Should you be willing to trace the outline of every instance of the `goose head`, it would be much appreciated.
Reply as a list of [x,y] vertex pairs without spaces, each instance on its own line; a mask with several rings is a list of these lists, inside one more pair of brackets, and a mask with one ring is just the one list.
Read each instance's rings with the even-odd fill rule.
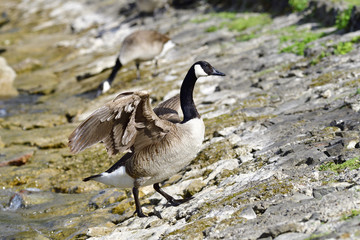
[[194,118],[201,118],[195,106],[193,99],[193,94],[194,86],[196,82],[199,77],[216,76],[225,76],[225,74],[217,70],[213,67],[206,61],[199,61],[194,63],[190,69],[185,77],[181,87],[180,94],[180,103],[184,118],[182,122],[184,123]]
[[209,62],[203,61],[199,61],[195,63],[194,63],[193,67],[196,78],[209,76],[214,75],[221,76],[225,76],[225,74],[217,70],[208,63]]

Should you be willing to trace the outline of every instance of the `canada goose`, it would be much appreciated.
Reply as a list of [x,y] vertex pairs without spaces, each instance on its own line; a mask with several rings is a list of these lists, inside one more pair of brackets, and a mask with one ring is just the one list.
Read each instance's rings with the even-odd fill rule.
[[136,6],[138,10],[140,13],[149,14],[155,14],[155,11],[167,5],[167,0],[136,0]]
[[[181,87],[180,94],[162,103],[153,110],[151,106],[148,93],[144,91],[132,92],[127,92],[120,94],[112,101],[98,109],[79,125],[69,137],[69,147],[73,153],[79,152],[98,142],[104,142],[109,155],[114,155],[120,152],[128,151],[123,157],[105,172],[85,178],[84,181],[93,180],[117,187],[124,188],[132,188],[138,216],[144,217],[138,197],[138,190],[139,186],[153,185],[154,189],[167,199],[171,205],[177,206],[188,199],[176,200],[161,189],[159,183],[181,170],[194,158],[200,149],[204,138],[204,124],[195,106],[193,99],[193,89],[198,78],[211,75],[226,76],[214,68],[206,61],[198,61],[192,65],[184,79]],[[182,122],[178,113],[181,109],[183,116]]]
[[137,79],[140,79],[140,69],[139,71],[140,62],[147,61],[155,59],[155,72],[157,69],[157,58],[162,56],[170,49],[176,45],[168,37],[153,30],[140,30],[135,32],[134,32],[125,38],[122,44],[121,49],[111,73],[108,78],[99,85],[97,95],[104,93],[109,90],[114,79],[117,73],[122,66],[132,61],[135,61],[137,72]]

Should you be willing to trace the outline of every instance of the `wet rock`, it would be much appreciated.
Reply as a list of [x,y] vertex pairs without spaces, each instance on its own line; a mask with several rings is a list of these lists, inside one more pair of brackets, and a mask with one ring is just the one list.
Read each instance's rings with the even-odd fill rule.
[[67,141],[68,143],[67,136],[72,132],[72,128],[68,126],[58,126],[58,127],[39,129],[39,128],[31,130],[26,131],[22,130],[13,130],[9,131],[9,130],[0,129],[1,134],[6,139],[4,142],[6,146],[15,144],[35,146],[42,148],[56,148],[63,147],[67,146]]
[[24,208],[25,206],[25,202],[22,195],[25,193],[23,192],[18,192],[20,193],[16,193],[10,198],[8,206],[9,211],[10,210],[15,211],[21,208]]
[[14,82],[16,75],[15,71],[8,65],[5,59],[6,58],[0,57],[0,98],[7,98],[17,96],[18,94],[17,90],[14,87]]
[[113,205],[117,202],[121,202],[123,200],[128,198],[129,196],[126,195],[123,191],[115,189],[106,189],[101,191],[96,195],[89,201],[88,206],[91,208],[95,208],[95,209],[99,208],[103,208]]
[[14,64],[14,69],[18,74],[22,72],[29,71],[31,71],[36,70],[36,69],[41,67],[42,65],[42,63],[37,59],[30,58],[26,58],[26,59],[20,62],[15,65]]
[[198,179],[199,180],[195,180],[190,183],[187,187],[184,195],[187,196],[192,196],[197,193],[206,185],[205,182],[202,181]]
[[21,116],[13,116],[5,118],[5,120],[1,123],[0,124],[3,128],[9,129],[13,129],[20,128],[23,130],[29,130],[39,128],[53,127],[57,126],[62,125],[68,122],[66,116],[58,115],[59,114],[37,113],[33,113],[31,114],[24,114]]
[[242,217],[249,220],[251,219],[255,219],[257,217],[255,212],[254,211],[251,207],[248,207],[246,208],[237,216]]
[[30,72],[27,72],[21,75],[17,78],[16,85],[20,91],[21,90],[27,92],[31,94],[49,94],[54,92],[59,82],[59,80],[56,75],[52,72],[47,70],[39,70],[39,71],[28,73]]
[[320,199],[324,196],[330,193],[335,191],[335,188],[333,187],[321,187],[317,188],[313,190],[313,194],[314,198],[319,199]]
[[296,240],[300,240],[308,238],[310,236],[309,234],[301,233],[295,233],[292,232],[288,233],[284,233],[280,235],[279,235],[275,238],[273,239],[276,240],[285,240],[289,239]]
[[95,227],[89,228],[86,235],[92,237],[98,237],[103,236],[109,234],[113,231],[113,227],[116,225],[110,223],[109,226],[99,227]]
[[0,22],[0,27],[1,27],[6,24],[10,22],[10,20],[8,15],[5,11],[1,13]]
[[26,154],[4,162],[0,162],[0,167],[9,166],[21,166],[27,163],[27,162],[33,155],[33,153],[28,153]]

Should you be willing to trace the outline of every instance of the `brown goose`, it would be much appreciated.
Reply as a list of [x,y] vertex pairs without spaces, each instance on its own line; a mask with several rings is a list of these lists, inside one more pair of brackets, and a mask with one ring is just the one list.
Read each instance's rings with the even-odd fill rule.
[[140,13],[151,14],[155,14],[155,11],[167,5],[167,0],[137,0],[135,1],[137,9]]
[[140,79],[140,72],[139,68],[141,62],[155,59],[155,75],[157,70],[157,58],[162,56],[170,49],[176,45],[168,37],[153,30],[140,30],[135,32],[134,32],[125,38],[122,44],[121,49],[111,73],[108,78],[99,85],[97,95],[104,93],[109,90],[114,79],[117,73],[123,65],[125,65],[130,62],[134,61],[137,69],[137,78]]
[[[97,110],[78,126],[69,137],[69,146],[72,152],[77,153],[100,141],[104,143],[109,154],[113,155],[121,152],[127,152],[121,159],[105,172],[85,178],[84,181],[93,180],[117,187],[124,188],[132,188],[136,206],[136,212],[140,217],[144,217],[138,197],[138,188],[142,186],[153,185],[154,189],[167,199],[174,207],[187,200],[185,199],[177,200],[160,189],[159,183],[175,174],[191,162],[200,149],[204,138],[204,124],[195,106],[193,99],[193,89],[198,78],[213,75],[222,76],[226,75],[218,71],[205,61],[199,61],[192,65],[182,83],[180,94],[164,102],[153,110],[149,100],[149,94],[143,91],[122,93],[113,100]],[[183,116],[182,122],[178,113],[181,109]]]

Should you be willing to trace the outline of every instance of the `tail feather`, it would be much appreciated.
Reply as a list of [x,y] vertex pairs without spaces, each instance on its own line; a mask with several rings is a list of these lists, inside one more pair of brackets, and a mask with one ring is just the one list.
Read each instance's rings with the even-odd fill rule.
[[96,174],[98,175],[93,175],[89,177],[84,178],[83,181],[86,182],[90,180],[94,180],[94,178],[102,177],[100,176],[103,174]]

